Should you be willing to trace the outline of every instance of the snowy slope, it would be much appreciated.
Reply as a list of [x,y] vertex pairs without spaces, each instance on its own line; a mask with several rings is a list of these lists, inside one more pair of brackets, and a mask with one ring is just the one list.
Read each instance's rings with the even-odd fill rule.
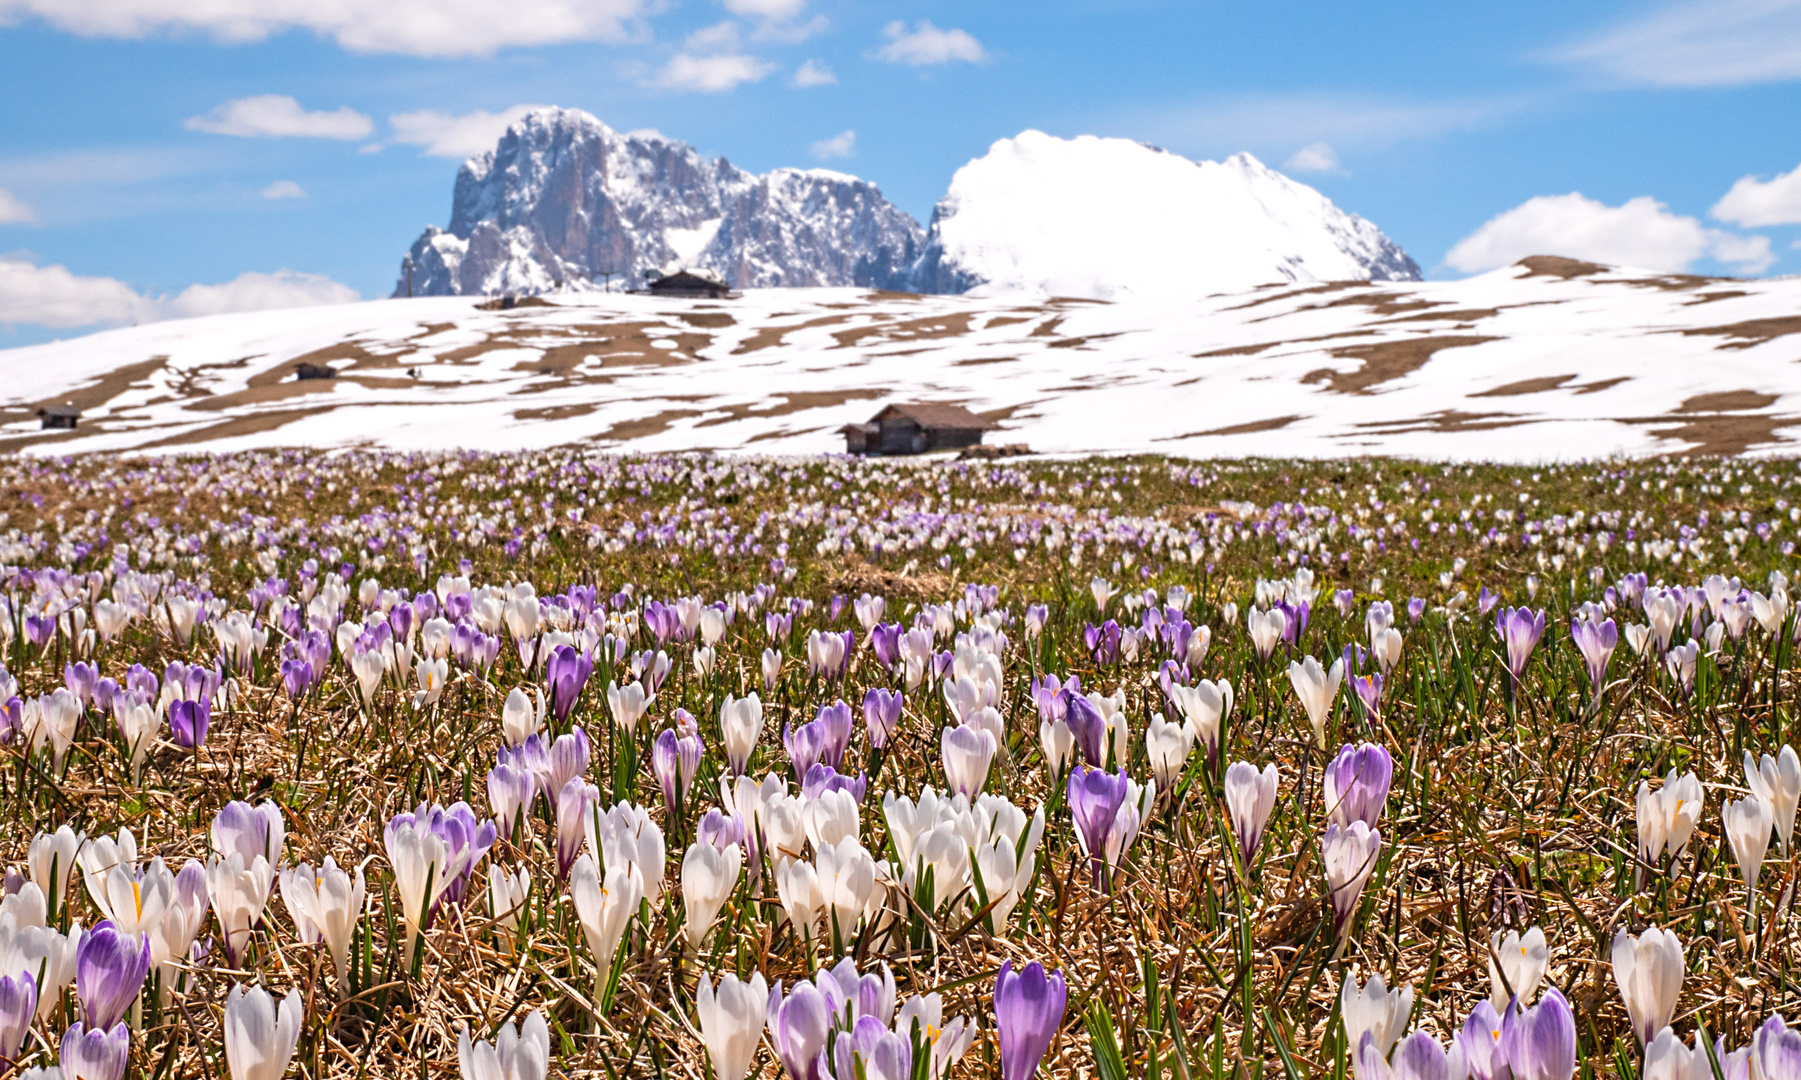
[[1134,141],[1084,136],[1068,140],[1028,131],[995,143],[987,154],[959,169],[936,210],[914,284],[921,292],[962,292],[981,285],[986,293],[1113,299],[1146,294],[1194,295],[1276,282],[1420,279],[1418,266],[1371,223],[1340,210],[1317,191],[1269,169],[1247,153],[1220,162],[1196,162]]
[[[541,306],[482,311],[470,297],[421,298],[165,322],[0,353],[0,445],[41,453],[137,449],[175,451],[296,445],[499,450],[573,443],[608,449],[813,453],[840,450],[839,425],[866,419],[889,401],[958,401],[999,421],[989,443],[1027,442],[1037,451],[1299,456],[1391,453],[1436,458],[1531,461],[1617,454],[1796,452],[1801,418],[1801,279],[1729,280],[1660,275],[1539,258],[1463,282],[1289,284],[1195,298],[1139,297],[1113,303],[905,295],[848,288],[750,290],[738,301],[686,302],[592,293]],[[80,431],[40,434],[30,410],[66,399],[85,409]],[[337,367],[336,380],[294,382],[300,359]]]
[[[675,264],[715,269],[739,287],[847,285],[892,286],[917,257],[922,235],[918,222],[886,201],[874,184],[828,170],[780,169],[761,177],[739,169],[723,158],[708,161],[686,144],[654,132],[618,133],[580,110],[540,109],[527,114],[506,131],[494,150],[469,159],[458,172],[448,228],[428,227],[411,248],[413,295],[469,295],[548,292],[558,287],[641,286],[645,272]],[[393,296],[409,295],[404,268]]]

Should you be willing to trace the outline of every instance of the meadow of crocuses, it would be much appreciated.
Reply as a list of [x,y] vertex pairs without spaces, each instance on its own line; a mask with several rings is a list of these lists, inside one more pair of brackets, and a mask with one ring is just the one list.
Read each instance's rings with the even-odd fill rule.
[[505,456],[302,453],[0,461],[0,802],[10,827],[0,834],[0,1057],[22,1075],[75,1078],[353,1076],[542,1080],[546,1075],[887,1080],[981,1077],[1736,1078],[1801,1078],[1795,898],[1797,619],[1790,597],[1801,470],[1789,460],[1602,462],[1527,468],[1394,461],[900,461],[614,456],[564,450]]

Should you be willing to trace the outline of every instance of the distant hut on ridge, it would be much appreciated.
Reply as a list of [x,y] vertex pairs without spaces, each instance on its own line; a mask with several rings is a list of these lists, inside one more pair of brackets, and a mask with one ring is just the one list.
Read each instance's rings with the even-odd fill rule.
[[866,423],[845,425],[840,431],[846,437],[846,452],[854,454],[911,454],[962,448],[979,445],[986,430],[994,425],[959,405],[936,403],[900,403],[886,406]]

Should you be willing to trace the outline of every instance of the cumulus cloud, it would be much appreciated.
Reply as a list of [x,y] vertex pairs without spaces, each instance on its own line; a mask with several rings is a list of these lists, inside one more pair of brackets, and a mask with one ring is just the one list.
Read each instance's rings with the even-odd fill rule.
[[1754,176],[1743,176],[1710,211],[1712,217],[1746,227],[1801,224],[1801,165],[1794,170],[1778,175],[1767,181]]
[[887,42],[874,54],[881,60],[918,66],[959,62],[981,62],[987,59],[987,54],[978,40],[961,29],[940,29],[928,20],[918,20],[910,32],[903,21],[890,22],[882,33]]
[[684,52],[676,54],[654,78],[651,84],[665,89],[714,93],[729,91],[742,84],[758,82],[775,70],[776,66],[754,57],[731,52],[714,55],[696,56]]
[[807,0],[724,0],[724,7],[737,16],[775,21],[787,21],[796,17],[804,10]]
[[814,142],[811,147],[812,156],[821,160],[850,157],[854,154],[856,136],[854,130],[846,130],[828,139]]
[[1335,173],[1341,171],[1340,161],[1334,149],[1328,143],[1321,141],[1304,147],[1289,158],[1283,165],[1284,170],[1294,172]]
[[1682,87],[1727,86],[1801,79],[1801,0],[1691,0],[1663,7],[1548,54],[1551,60],[1592,68],[1626,83]]
[[229,101],[199,116],[189,118],[183,125],[190,130],[240,137],[298,137],[355,140],[367,137],[373,129],[373,122],[368,117],[346,106],[333,111],[307,111],[293,97],[284,95],[261,95]]
[[5,190],[0,188],[0,226],[9,225],[35,225],[39,222],[35,213],[30,206]]
[[273,200],[306,198],[308,193],[296,182],[289,180],[279,180],[262,189],[260,193],[262,198]]
[[529,112],[543,106],[523,104],[495,113],[479,110],[459,115],[423,110],[389,116],[393,143],[422,146],[424,155],[449,158],[465,158],[493,149],[506,129]]
[[823,62],[809,58],[796,70],[791,80],[791,85],[797,88],[809,88],[826,85],[836,85],[838,80],[834,72]]
[[141,38],[160,32],[202,32],[223,43],[255,42],[292,29],[311,31],[351,51],[446,57],[492,54],[498,50],[579,41],[624,41],[638,34],[640,19],[654,6],[653,0],[537,0],[525,7],[513,0],[381,0],[208,0],[204,4],[186,0],[0,0],[0,23],[35,17],[67,32],[90,37]]
[[58,329],[92,326],[112,326],[214,314],[351,302],[360,298],[356,291],[323,275],[280,270],[274,273],[247,272],[230,282],[216,285],[195,284],[173,295],[151,297],[111,277],[77,275],[61,265],[43,266],[23,257],[0,255],[0,326],[29,325]]
[[1663,272],[1680,272],[1707,256],[1748,273],[1761,273],[1775,261],[1767,237],[1746,237],[1704,227],[1697,219],[1671,213],[1665,205],[1648,196],[1634,198],[1616,207],[1572,193],[1536,197],[1491,219],[1452,248],[1444,261],[1457,270],[1473,273],[1494,269],[1534,254],[1549,254]]

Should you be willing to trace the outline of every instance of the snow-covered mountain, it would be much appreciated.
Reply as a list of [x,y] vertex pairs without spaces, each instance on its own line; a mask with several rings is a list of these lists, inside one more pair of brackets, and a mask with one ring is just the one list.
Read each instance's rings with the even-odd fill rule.
[[1244,152],[1219,163],[1189,159],[1133,141],[1085,136],[1066,140],[1031,130],[993,145],[987,154],[958,170],[933,216],[926,247],[910,281],[916,292],[960,293],[979,286],[991,294],[1029,294],[1106,299],[1152,294],[1189,295],[1236,290],[1269,283],[1360,280],[1420,281],[1418,265],[1372,223],[1341,210],[1321,193],[1268,168]]
[[[779,169],[758,177],[721,158],[708,161],[687,144],[653,132],[618,133],[583,111],[548,108],[530,112],[507,130],[495,150],[471,158],[458,170],[448,228],[428,227],[410,249],[414,295],[469,295],[585,288],[589,282],[641,285],[645,271],[677,265],[715,269],[738,287],[863,285],[884,288],[900,285],[919,252],[923,231],[914,219],[885,200],[877,185],[834,171]],[[394,295],[408,295],[404,268]]]

